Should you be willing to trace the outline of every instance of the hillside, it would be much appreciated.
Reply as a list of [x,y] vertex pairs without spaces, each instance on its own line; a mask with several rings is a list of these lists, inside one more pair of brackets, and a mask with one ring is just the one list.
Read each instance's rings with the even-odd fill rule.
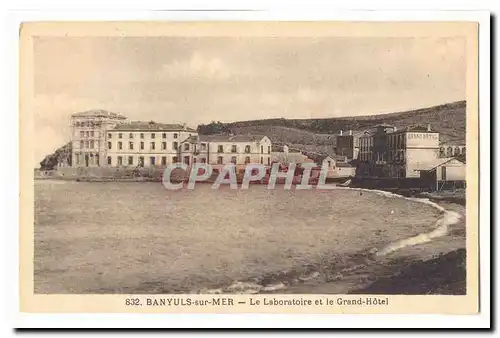
[[309,119],[276,119],[254,120],[229,123],[214,123],[198,126],[198,132],[205,134],[210,134],[222,132],[231,132],[237,134],[268,135],[273,142],[281,142],[298,145],[334,146],[335,142],[334,135],[342,130],[346,132],[351,130],[355,133],[360,133],[378,124],[385,123],[394,125],[399,128],[417,124],[424,125],[431,124],[432,129],[441,132],[440,141],[444,143],[451,142],[456,143],[465,142],[465,134],[466,116],[465,112],[466,104],[465,100],[432,107],[409,111],[366,116],[335,118]]

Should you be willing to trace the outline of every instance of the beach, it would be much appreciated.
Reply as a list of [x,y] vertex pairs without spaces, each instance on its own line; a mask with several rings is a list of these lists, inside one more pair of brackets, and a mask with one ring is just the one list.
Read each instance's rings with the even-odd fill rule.
[[265,186],[256,185],[245,191],[228,189],[212,190],[209,185],[201,185],[193,190],[168,191],[159,183],[95,183],[43,180],[35,183],[36,204],[35,229],[35,293],[218,293],[223,291],[237,293],[345,293],[358,291],[420,259],[430,259],[439,254],[463,247],[464,230],[452,224],[447,236],[453,236],[452,241],[436,238],[425,244],[406,247],[380,257],[376,253],[392,243],[433,230],[443,213],[431,205],[378,194],[347,189],[322,191],[267,190]]

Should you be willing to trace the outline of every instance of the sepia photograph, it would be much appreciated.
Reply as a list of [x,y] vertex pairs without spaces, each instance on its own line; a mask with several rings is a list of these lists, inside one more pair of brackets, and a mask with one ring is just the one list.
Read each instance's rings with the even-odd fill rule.
[[[127,295],[127,305],[148,306],[212,305],[233,305],[232,296],[253,296],[244,304],[299,307],[307,301],[294,295],[322,297],[336,309],[390,305],[391,296],[442,296],[473,297],[467,311],[477,311],[478,234],[478,192],[477,22],[370,23],[169,23],[129,24],[90,23],[35,23],[21,28],[21,127],[28,131],[21,150],[33,154],[22,165],[33,200],[22,207],[34,209],[24,215],[26,242],[21,242],[21,249],[31,245],[23,277],[34,295]],[[161,295],[181,295],[189,298],[168,298]]]

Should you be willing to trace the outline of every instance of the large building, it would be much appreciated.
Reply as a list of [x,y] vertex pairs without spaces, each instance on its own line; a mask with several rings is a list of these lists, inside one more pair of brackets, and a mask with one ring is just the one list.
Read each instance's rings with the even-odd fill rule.
[[431,162],[439,157],[439,133],[431,130],[430,125],[426,127],[418,126],[409,127],[404,129],[398,130],[393,126],[387,125],[380,125],[372,132],[368,132],[360,138],[360,148],[359,157],[360,163],[359,174],[363,175],[379,177],[405,178],[420,177],[419,169],[427,162]]
[[72,135],[72,167],[160,167],[179,162],[189,165],[197,162],[215,164],[245,164],[250,163],[271,165],[271,142],[267,136],[256,137],[247,135],[198,135],[197,131],[184,125],[137,121],[127,122],[125,116],[101,110],[94,110],[71,115]]
[[133,122],[116,125],[113,129],[108,130],[106,134],[106,166],[125,166],[140,167],[163,166],[181,161],[181,152],[180,143],[192,136],[197,135],[197,131],[179,124],[167,124],[152,122]]
[[73,114],[70,119],[72,134],[72,167],[96,167],[102,165],[107,153],[106,144],[106,135],[107,131],[122,123],[126,120],[125,116],[115,113],[102,110],[92,110]]
[[193,135],[181,143],[181,154],[183,163],[187,164],[194,163],[206,163],[214,165],[219,165],[231,163],[238,165],[242,165],[251,163],[269,165],[271,164],[271,142],[269,138],[265,136],[258,137],[247,135]]

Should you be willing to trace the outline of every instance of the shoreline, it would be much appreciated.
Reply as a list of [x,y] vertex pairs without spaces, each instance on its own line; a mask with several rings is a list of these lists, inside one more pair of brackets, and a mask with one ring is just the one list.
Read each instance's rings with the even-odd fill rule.
[[[404,238],[380,247],[362,250],[348,255],[344,260],[348,265],[341,261],[325,268],[314,264],[256,277],[243,281],[236,281],[232,284],[217,288],[197,290],[196,293],[218,294],[222,293],[265,294],[283,293],[326,294],[454,294],[465,294],[465,285],[465,228],[461,239],[453,238],[451,247],[436,247],[436,243],[447,243],[447,239],[456,228],[465,227],[465,215],[459,211],[460,206],[448,210],[449,205],[433,202],[424,197],[414,198],[378,190],[353,188],[357,190],[369,191],[390,198],[403,198],[410,201],[431,205],[440,211],[441,215],[430,230],[408,238]],[[440,280],[439,285],[428,286],[429,275],[434,273],[433,280]],[[417,249],[427,245],[428,249],[424,254]],[[419,255],[409,255],[416,249]],[[454,283],[453,287],[446,289],[447,284]],[[449,279],[441,271],[447,271]],[[353,189],[339,187],[336,189]]]

